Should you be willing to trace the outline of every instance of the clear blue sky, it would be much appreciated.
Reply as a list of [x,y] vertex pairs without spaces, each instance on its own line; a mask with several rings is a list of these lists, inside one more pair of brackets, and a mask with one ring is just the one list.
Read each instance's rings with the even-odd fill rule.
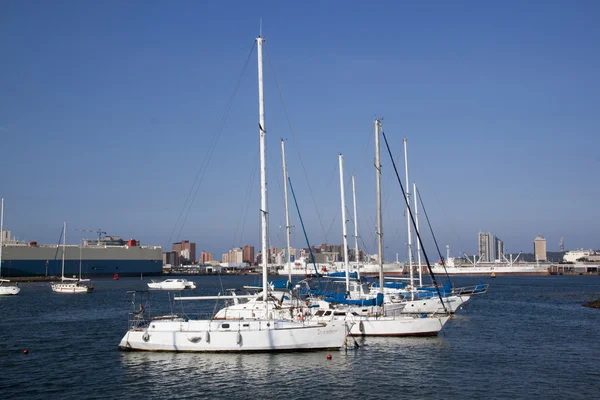
[[[63,220],[69,221],[69,243],[94,234],[74,230],[99,228],[115,235],[170,247],[169,240],[188,239],[218,257],[230,247],[248,244],[259,246],[259,212],[256,50],[241,74],[262,18],[266,43],[265,86],[271,244],[283,247],[284,237],[280,139],[287,139],[288,166],[311,243],[342,243],[337,153],[344,153],[348,209],[352,210],[350,175],[356,173],[360,234],[369,252],[376,252],[373,119],[380,115],[403,177],[402,137],[408,138],[410,180],[417,182],[440,245],[450,244],[454,254],[477,251],[477,231],[493,232],[505,242],[506,251],[532,251],[535,235],[546,236],[549,250],[557,251],[561,236],[567,248],[599,248],[600,94],[600,3],[596,1],[537,1],[316,2],[74,1],[3,1],[0,7],[0,195],[6,199],[5,228],[21,239],[57,243]],[[406,226],[399,189],[387,154],[383,153],[384,233],[387,259],[406,258]],[[179,216],[199,170],[202,182],[182,228]],[[297,215],[292,207],[293,246],[305,246]],[[240,75],[241,83],[222,130],[219,125]],[[201,168],[216,133],[220,132],[208,168]],[[428,235],[424,234],[430,255],[435,252]]]

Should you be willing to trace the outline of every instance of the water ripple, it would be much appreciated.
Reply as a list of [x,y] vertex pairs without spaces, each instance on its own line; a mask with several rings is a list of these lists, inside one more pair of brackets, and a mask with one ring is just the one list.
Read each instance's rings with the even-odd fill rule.
[[[356,338],[359,349],[332,353],[332,360],[327,360],[327,352],[270,354],[215,354],[119,352],[116,347],[127,327],[126,317],[130,300],[126,290],[145,289],[146,282],[138,279],[98,280],[95,293],[78,296],[55,295],[46,284],[24,284],[20,296],[0,299],[0,335],[1,399],[94,398],[122,398],[141,399],[166,398],[220,398],[235,399],[284,397],[297,399],[370,397],[375,398],[403,397],[424,399],[453,398],[594,398],[597,394],[597,362],[600,352],[596,337],[600,319],[600,311],[580,306],[585,302],[600,296],[600,280],[595,277],[566,277],[499,277],[493,281],[488,294],[476,298],[449,321],[441,335],[433,338]],[[217,277],[194,278],[198,286],[196,294],[217,294],[221,285]],[[249,277],[222,277],[225,287],[240,287],[257,279]],[[156,312],[172,312],[166,304],[168,293],[155,293]],[[200,312],[212,312],[214,303],[196,305]],[[469,285],[477,284],[481,278],[462,278],[460,282]]]

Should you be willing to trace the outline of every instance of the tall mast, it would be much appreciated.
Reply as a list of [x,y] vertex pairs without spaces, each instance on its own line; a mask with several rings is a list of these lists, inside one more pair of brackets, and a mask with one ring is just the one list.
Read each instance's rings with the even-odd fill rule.
[[82,240],[80,243],[80,252],[79,257],[80,255],[79,266],[79,278],[81,281],[82,264],[82,255],[83,239]]
[[260,36],[256,38],[257,44],[258,66],[258,84],[259,106],[259,124],[260,146],[260,172],[261,194],[261,215],[262,251],[263,279],[263,300],[266,302],[268,298],[267,289],[268,291],[268,261],[267,238],[267,194],[266,171],[266,154],[265,141],[266,131],[264,105],[263,77],[262,54],[264,37]]
[[3,230],[3,218],[4,202],[4,198],[1,199],[0,216],[0,277],[2,276],[1,272],[2,262],[3,242],[4,231]]
[[286,263],[288,271],[288,279],[291,284],[292,278],[291,271],[290,248],[290,244],[291,228],[289,220],[288,200],[287,183],[287,170],[285,152],[285,146],[283,138],[281,141],[282,159],[283,170],[284,192],[285,209],[286,225]]
[[379,274],[380,282],[380,292],[384,294],[384,285],[383,262],[383,234],[382,221],[381,198],[381,175],[380,152],[380,141],[379,134],[380,120],[375,119],[375,140],[376,154],[375,158],[376,178],[377,204],[377,222],[378,250],[378,260],[380,272]]
[[342,218],[343,226],[342,224],[343,242],[344,252],[343,256],[346,274],[346,292],[349,292],[350,288],[349,273],[348,250],[347,231],[347,225],[345,207],[345,193],[344,188],[343,165],[343,155],[339,153],[339,162],[340,184],[341,200],[342,214]]
[[422,287],[423,283],[422,282],[422,276],[421,251],[421,244],[419,232],[419,217],[417,205],[417,192],[416,185],[417,184],[413,183],[414,206],[415,212],[415,221],[417,236],[417,253],[419,273],[419,287]]
[[[407,139],[405,138],[403,139],[404,145],[404,152],[406,180],[406,198],[407,202],[406,213],[408,236],[408,256],[410,276],[410,282],[411,288],[414,288],[414,279],[412,257],[412,240],[410,212],[409,205],[410,207],[410,189],[408,175],[407,147]],[[414,300],[414,290],[411,290],[411,299]]]
[[63,281],[64,279],[64,266],[65,260],[66,240],[66,227],[67,223],[65,219],[63,227],[63,245],[62,258],[61,277]]
[[354,228],[355,250],[355,260],[358,265],[359,259],[359,252],[358,237],[357,216],[356,194],[355,189],[355,177],[356,176],[352,175],[352,184],[353,196],[354,218]]

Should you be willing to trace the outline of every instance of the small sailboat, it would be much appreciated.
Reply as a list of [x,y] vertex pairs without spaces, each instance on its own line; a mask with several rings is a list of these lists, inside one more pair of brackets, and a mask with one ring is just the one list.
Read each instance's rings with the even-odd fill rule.
[[82,248],[80,245],[80,251],[79,278],[68,278],[64,276],[65,255],[66,249],[66,230],[67,224],[64,220],[63,233],[62,260],[61,273],[61,281],[53,283],[51,286],[53,292],[65,294],[88,293],[93,291],[93,285],[89,283],[90,279],[81,279],[81,273],[82,258],[81,256]]
[[0,218],[0,295],[16,295],[20,292],[20,288],[16,285],[11,285],[9,280],[1,279],[2,273],[2,262],[3,240],[4,235],[3,226],[4,197],[1,199]]

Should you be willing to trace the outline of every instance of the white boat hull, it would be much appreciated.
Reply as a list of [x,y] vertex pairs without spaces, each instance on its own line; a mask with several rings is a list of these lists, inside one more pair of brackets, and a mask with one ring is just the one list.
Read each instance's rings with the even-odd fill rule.
[[[404,314],[415,313],[444,313],[444,308],[438,296],[433,298],[407,301],[402,311]],[[461,306],[469,300],[471,296],[465,295],[458,296],[454,295],[450,296],[444,297],[444,304],[448,312],[453,313],[459,310]]]
[[178,352],[239,352],[313,350],[322,349],[338,349],[343,345],[347,335],[346,323],[342,321],[331,321],[327,324],[319,323],[305,324],[291,321],[279,320],[187,320],[179,318],[169,320],[153,320],[146,329],[132,329],[127,332],[119,344],[119,348],[125,350],[163,351]]
[[0,286],[0,295],[16,295],[20,292],[20,288],[17,286]]
[[92,292],[93,288],[92,286],[88,286],[76,283],[54,283],[52,287],[53,292],[57,293],[66,294],[83,293],[87,293]]
[[440,332],[444,325],[448,320],[450,316],[430,317],[426,317],[422,318],[418,317],[404,316],[406,317],[360,317],[351,328],[350,335],[355,336],[435,336]]
[[154,281],[147,284],[149,289],[158,290],[176,290],[195,289],[196,287],[195,283],[191,281],[187,281],[186,279],[167,279],[167,280],[159,282]]

